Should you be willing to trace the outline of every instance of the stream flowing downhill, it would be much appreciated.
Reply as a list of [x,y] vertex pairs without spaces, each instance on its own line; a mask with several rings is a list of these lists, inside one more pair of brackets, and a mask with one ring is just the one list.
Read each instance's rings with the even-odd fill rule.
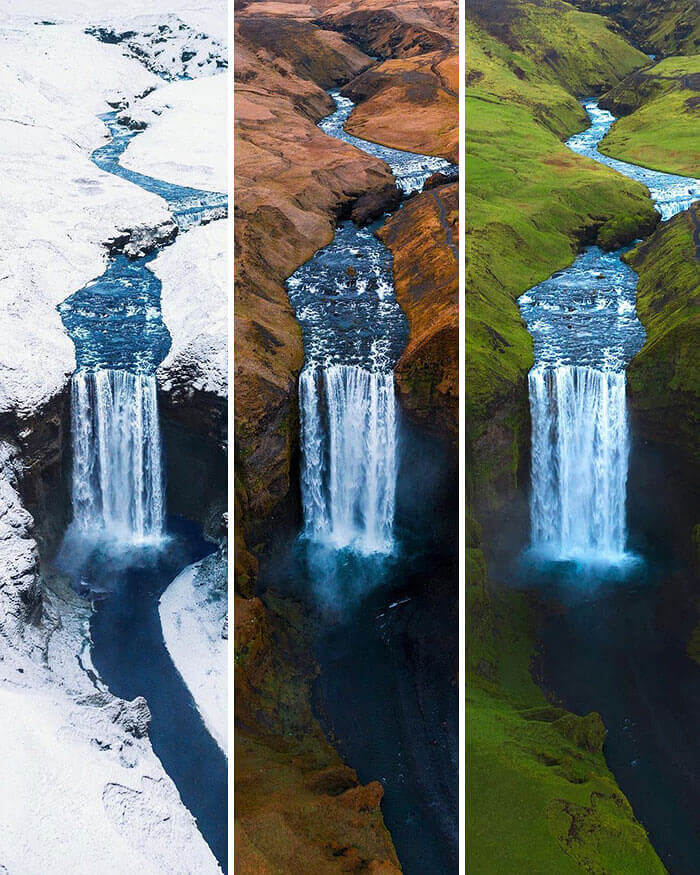
[[[529,375],[532,433],[531,498],[531,530],[533,551],[548,559],[599,563],[624,562],[627,558],[626,493],[629,446],[624,369],[644,343],[644,331],[635,312],[636,274],[620,259],[620,253],[607,253],[590,246],[569,269],[557,273],[519,298],[521,311],[534,340],[535,364]],[[614,122],[614,117],[591,100],[584,103],[592,124],[566,143],[572,149],[646,185],[664,221],[684,209],[700,196],[700,181],[646,169],[607,157],[596,148]]]
[[[382,811],[405,873],[451,873],[457,867],[457,702],[452,670],[457,650],[456,544],[452,541],[451,515],[444,496],[450,494],[448,452],[436,438],[429,441],[401,419],[395,394],[394,369],[408,341],[408,323],[394,295],[391,252],[375,234],[383,219],[362,228],[347,220],[339,223],[333,240],[287,279],[287,292],[302,330],[305,360],[299,379],[300,439],[300,481],[303,517],[300,537],[272,551],[278,558],[261,573],[262,585],[298,593],[315,613],[316,654],[322,670],[316,686],[317,712],[325,728],[363,782],[380,779],[384,788]],[[349,135],[343,130],[354,103],[333,91],[336,110],[318,124],[324,132],[387,162],[405,196],[421,190],[427,178],[439,170],[453,177],[457,169],[446,160],[387,148]],[[425,592],[426,573],[431,579],[430,595]]]
[[[624,249],[609,253],[591,245],[569,267],[529,290],[518,301],[534,343],[535,363],[529,376],[532,441],[530,505],[531,543],[516,577],[520,584],[537,592],[546,610],[541,633],[540,671],[545,687],[575,713],[600,712],[606,727],[605,758],[670,873],[695,873],[700,853],[698,804],[700,760],[693,733],[700,720],[700,689],[697,666],[685,653],[685,637],[668,622],[669,604],[664,588],[687,571],[665,542],[657,521],[651,539],[646,528],[658,515],[648,485],[634,483],[630,470],[653,485],[657,476],[633,455],[626,405],[626,368],[646,338],[635,311],[637,275],[620,259]],[[646,185],[664,222],[700,198],[700,180],[662,173],[609,158],[597,149],[615,119],[590,99],[583,103],[591,122],[590,128],[568,140],[568,147]],[[628,520],[627,493],[635,489],[633,524]]]
[[91,155],[97,166],[165,199],[174,219],[166,229],[138,230],[135,251],[147,250],[147,254],[128,258],[129,232],[124,233],[125,252],[113,252],[104,273],[66,299],[57,309],[76,348],[77,369],[71,381],[72,485],[73,518],[55,562],[94,603],[90,626],[92,661],[111,693],[126,699],[145,695],[152,717],[149,733],[152,746],[224,872],[227,864],[227,764],[225,756],[206,729],[190,693],[171,660],[163,640],[158,609],[159,597],[183,568],[215,550],[192,523],[167,517],[164,451],[160,430],[156,370],[170,349],[170,336],[162,319],[160,305],[161,283],[148,265],[175,236],[200,223],[222,218],[227,214],[227,195],[170,184],[122,167],[118,160],[137,132],[118,124],[115,112],[101,115],[111,139]]
[[[318,252],[288,279],[286,287],[304,336],[305,364],[299,382],[302,458],[301,481],[305,536],[335,549],[350,548],[366,554],[390,554],[393,546],[398,437],[393,370],[409,337],[406,320],[394,297],[391,254],[373,233],[379,223],[363,229],[348,221],[341,224],[331,244]],[[337,110],[319,123],[321,130],[388,163],[404,195],[420,190],[430,174],[455,170],[445,159],[401,151],[369,142],[345,133],[344,126],[355,104],[333,90]]]

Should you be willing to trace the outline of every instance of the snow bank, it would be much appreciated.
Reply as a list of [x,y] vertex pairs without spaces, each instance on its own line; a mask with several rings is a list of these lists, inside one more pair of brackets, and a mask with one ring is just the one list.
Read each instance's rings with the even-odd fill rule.
[[129,108],[129,112],[148,124],[147,130],[131,141],[120,162],[124,166],[169,182],[206,190],[226,192],[227,188],[227,75],[220,74],[196,80],[172,83],[137,101]]
[[161,307],[164,321],[172,337],[172,347],[158,370],[158,381],[163,390],[176,396],[196,390],[225,399],[227,394],[227,220],[219,220],[206,225],[196,227],[178,237],[174,245],[163,250],[149,266],[162,282]]
[[[226,569],[225,561],[219,556],[208,558],[185,569],[170,585],[161,598],[159,608],[164,639],[172,660],[191,693],[207,728],[223,751],[227,754],[227,639],[223,637],[226,626],[227,604],[225,583]],[[217,572],[214,566],[217,562],[221,564]]]
[[84,668],[90,669],[86,633],[90,608],[69,590],[58,588],[47,593],[44,624],[32,631],[46,660],[33,659],[0,641],[0,745],[2,749],[0,808],[0,864],[13,875],[28,875],[52,871],[122,875],[126,872],[160,875],[166,873],[215,875],[221,870],[145,736],[150,716],[144,699],[125,702],[109,694],[98,681],[93,683]]
[[102,44],[71,26],[6,28],[0,32],[0,174],[3,190],[3,209],[0,213],[0,365],[0,412],[14,411],[21,418],[39,408],[64,388],[75,365],[73,344],[64,331],[55,306],[104,270],[108,257],[103,242],[136,225],[157,225],[170,217],[163,200],[98,169],[90,160],[91,151],[107,139],[107,130],[95,115],[108,110],[107,99],[152,87],[156,78],[135,61],[123,57],[116,47]]

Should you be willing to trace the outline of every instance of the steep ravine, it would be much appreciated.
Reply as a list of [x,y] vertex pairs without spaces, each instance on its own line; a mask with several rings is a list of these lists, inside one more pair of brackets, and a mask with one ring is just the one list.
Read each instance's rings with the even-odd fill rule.
[[[567,371],[569,361],[579,374],[578,388],[591,404],[588,427],[601,415],[606,425],[597,428],[597,445],[607,453],[612,442],[619,445],[586,480],[601,506],[594,511],[585,504],[585,487],[577,486],[576,531],[569,531],[563,491],[560,517],[553,506],[548,511],[548,526],[556,520],[557,533],[554,539],[537,529],[538,503],[558,485],[538,483],[537,400],[530,396],[533,409],[533,545],[556,559],[524,572],[525,585],[540,599],[546,615],[541,634],[542,648],[540,669],[545,686],[576,712],[599,711],[606,726],[605,757],[667,868],[672,872],[691,873],[698,854],[697,819],[693,813],[698,763],[687,729],[698,721],[698,668],[684,651],[693,624],[683,623],[672,606],[678,598],[694,609],[694,598],[687,591],[691,573],[681,533],[674,533],[658,512],[657,502],[673,507],[681,497],[666,486],[665,465],[634,433],[629,468],[624,369],[641,348],[645,338],[635,312],[636,276],[622,264],[631,258],[619,252],[606,255],[589,249],[572,267],[531,290],[520,300],[523,312],[534,337],[539,366]],[[613,166],[620,173],[644,180],[664,221],[686,210],[700,193],[700,181],[654,172],[612,159],[597,152],[597,145],[611,124],[613,118],[588,101],[591,129],[569,140],[571,149]],[[607,379],[611,386],[597,414],[593,385],[580,379],[583,373]],[[556,432],[566,431],[566,441],[580,441],[575,420],[562,421],[564,407],[560,400]],[[560,444],[552,469],[559,473],[558,487],[565,491],[567,463]],[[568,305],[567,323],[579,324],[575,335],[564,333],[557,313]],[[584,347],[576,341],[593,328],[592,338]],[[667,814],[674,805],[684,814],[671,818]],[[675,438],[683,445],[685,432],[679,427]],[[643,405],[637,377],[636,405]],[[577,466],[586,465],[585,453],[579,452]],[[666,367],[673,367],[677,354],[669,357]],[[649,317],[648,306],[642,296],[642,311]],[[663,225],[655,234],[664,240]],[[595,525],[587,529],[587,513]],[[680,526],[687,533],[693,523]],[[596,478],[611,478],[605,485]]]
[[[307,609],[295,599],[279,597],[283,577],[289,577],[289,564],[276,564],[264,550],[257,550],[265,589],[258,587],[264,601],[253,595],[251,583],[257,571],[257,560],[243,549],[241,536],[237,537],[236,658],[237,724],[236,743],[237,849],[243,872],[252,871],[266,859],[293,870],[298,857],[291,849],[303,847],[308,872],[327,872],[329,866],[360,868],[374,859],[374,865],[396,865],[396,858],[380,816],[381,785],[373,781],[365,788],[355,787],[357,776],[343,765],[341,773],[337,754],[328,747],[310,708],[311,682],[317,670],[307,650],[317,636]],[[326,109],[301,122],[303,145],[294,152],[295,175],[304,180],[306,158],[323,154],[323,177],[331,186],[331,192],[307,188],[302,197],[308,223],[331,193],[337,203],[314,246],[281,274],[276,267],[252,274],[240,245],[236,251],[244,271],[238,271],[237,303],[251,279],[252,289],[269,287],[271,277],[285,278],[314,251],[329,242],[337,219],[348,215],[365,220],[397,202],[394,185],[383,164],[316,132],[310,127],[331,109],[326,95],[318,89],[318,105]],[[289,450],[283,474],[288,510],[281,514],[279,503],[274,516],[261,527],[251,512],[265,492],[265,483],[246,476],[262,457],[240,455],[249,440],[237,441],[238,470],[245,478],[237,484],[237,519],[255,527],[262,536],[277,525],[278,541],[291,546],[300,522],[297,435],[296,381],[290,385],[288,424],[284,428],[284,440]],[[319,61],[337,65],[330,49],[343,44],[337,35],[284,16],[266,23],[281,36],[282,45],[274,48],[295,70],[278,89],[278,102],[308,74],[309,56],[317,63],[312,75],[326,88],[343,83],[337,72],[320,72]],[[256,124],[264,98],[255,92],[256,80],[263,74],[248,66],[248,42],[265,26],[251,3],[243,13],[251,20],[248,26],[239,15],[239,26],[247,41],[240,41],[242,62],[236,64],[242,80],[237,92],[247,95],[238,115],[240,135],[268,149],[286,149],[285,142],[265,141],[265,121]],[[258,326],[253,359],[279,370],[288,360],[288,338],[280,333],[287,316],[268,325],[266,317],[271,298],[256,307]],[[334,194],[339,172],[345,174],[351,165],[376,167],[381,175],[363,199]],[[281,209],[289,215],[284,199],[285,180],[272,187],[264,176],[249,186],[247,162],[237,159],[246,180],[239,203],[243,219],[253,191],[277,199]],[[242,417],[249,418],[245,371],[249,352],[236,353],[237,390],[242,383],[245,396],[237,396],[237,440]],[[272,809],[286,819],[290,810],[299,812],[282,842],[271,840],[264,818]],[[254,787],[265,761],[285,777],[272,788]],[[334,860],[318,846],[320,824],[325,837],[338,852]],[[366,780],[378,777],[372,763],[357,764]],[[293,223],[281,224],[294,248],[297,233]],[[266,257],[292,254],[286,243],[275,251],[265,249]],[[306,56],[291,36],[302,32],[307,43]],[[357,49],[345,43],[344,59],[358,58]],[[237,319],[248,312],[246,304],[237,308]],[[346,176],[355,191],[357,176]],[[295,368],[302,367],[299,344]],[[268,239],[267,223],[258,242]],[[323,807],[324,814],[320,821],[313,813]],[[277,64],[273,61],[264,75],[273,73]],[[368,69],[373,59],[359,56]],[[258,428],[274,422],[268,415]],[[353,826],[348,819],[349,810],[355,811]],[[273,741],[283,729],[284,742]],[[254,240],[242,237],[246,248]],[[320,769],[330,776],[322,781]],[[278,459],[279,448],[269,458]]]

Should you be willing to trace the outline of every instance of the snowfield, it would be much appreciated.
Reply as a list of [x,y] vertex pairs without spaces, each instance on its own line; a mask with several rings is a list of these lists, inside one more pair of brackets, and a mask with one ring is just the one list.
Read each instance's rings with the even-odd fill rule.
[[178,237],[175,244],[163,250],[150,266],[162,282],[161,307],[164,321],[172,336],[171,349],[157,371],[159,384],[163,390],[172,394],[182,394],[183,386],[225,399],[227,395],[227,220],[220,220],[192,229]]
[[138,225],[156,226],[170,217],[162,199],[101,171],[90,161],[90,152],[107,140],[107,131],[96,115],[109,109],[106,101],[133,88],[140,92],[154,84],[156,78],[135,61],[124,58],[115,46],[107,46],[82,33],[81,27],[63,26],[0,30],[0,176],[2,180],[2,207],[0,219],[0,412],[15,411],[20,417],[29,416],[64,388],[75,366],[73,344],[65,333],[55,306],[105,269],[108,254],[103,242]]
[[[75,366],[75,351],[56,310],[57,305],[105,270],[108,258],[106,242],[126,231],[153,229],[171,219],[164,200],[95,167],[89,155],[109,137],[98,116],[114,107],[132,108],[144,94],[153,92],[151,118],[166,125],[184,153],[196,123],[196,101],[181,95],[207,78],[172,86],[173,96],[159,104],[155,96],[169,84],[119,46],[85,33],[85,27],[105,24],[107,5],[97,0],[35,0],[30,4],[0,0],[0,169],[2,208],[0,212],[0,461],[0,861],[0,872],[22,875],[50,872],[82,874],[137,872],[152,875],[221,872],[216,861],[151,746],[147,732],[150,716],[144,699],[126,703],[110,695],[89,664],[89,605],[58,582],[41,580],[32,517],[22,505],[22,446],[49,405],[64,394]],[[225,223],[219,221],[188,243],[191,231],[171,246],[163,263],[164,299],[172,325],[171,363],[202,354],[202,383],[225,389],[225,298]],[[226,8],[222,0],[206,3],[154,0],[147,17],[178,15],[187,26],[226,41]],[[225,177],[226,153],[210,145],[175,161],[177,172],[214,183]],[[210,278],[205,295],[190,295],[188,319],[179,318],[185,269]],[[27,623],[26,596],[42,587],[45,604],[40,622]],[[217,69],[211,42],[189,31],[182,40],[198,39],[203,67]],[[209,103],[211,137],[216,137],[213,113],[218,84],[201,86],[202,100]],[[121,2],[119,26],[144,10],[142,1]],[[200,314],[203,302],[218,314],[211,329]],[[173,62],[172,77],[181,75],[175,51],[164,57]],[[199,255],[211,259],[210,269],[193,263]]]
[[139,100],[129,107],[129,113],[148,124],[147,129],[130,143],[120,162],[124,166],[172,183],[210,191],[227,191],[227,76],[220,74],[187,82],[178,82],[167,85]]
[[[212,557],[185,568],[170,585],[161,598],[159,610],[165,643],[175,665],[191,693],[207,728],[222,750],[227,754],[227,640],[224,636],[226,627],[227,601],[225,588],[217,587],[210,572]],[[221,574],[225,575],[225,563]]]

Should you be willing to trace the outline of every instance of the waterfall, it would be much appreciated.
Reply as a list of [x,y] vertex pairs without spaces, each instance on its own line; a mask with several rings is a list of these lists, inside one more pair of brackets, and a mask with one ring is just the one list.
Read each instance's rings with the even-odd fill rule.
[[624,371],[606,371],[584,366],[563,365],[554,367],[535,367],[528,376],[532,425],[532,473],[531,516],[533,546],[556,559],[616,560],[624,555],[626,540],[625,502],[628,459],[628,438]]
[[335,364],[325,367],[310,364],[301,372],[299,388],[302,452],[302,495],[306,537],[340,548],[350,547],[364,553],[388,553],[392,550],[397,468],[397,433],[393,371],[381,372],[354,365]]
[[71,408],[73,449],[73,479],[72,498],[74,521],[80,533],[92,535],[102,531],[108,538],[134,543],[160,539],[163,532],[164,514],[163,477],[155,376],[101,368],[95,371],[79,370],[73,375]]

